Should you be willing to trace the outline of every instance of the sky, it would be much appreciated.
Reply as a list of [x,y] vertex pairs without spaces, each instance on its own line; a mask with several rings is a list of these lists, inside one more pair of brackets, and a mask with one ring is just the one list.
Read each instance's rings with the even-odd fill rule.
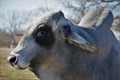
[[39,7],[50,7],[56,9],[60,9],[61,11],[61,7],[63,9],[61,4],[57,3],[57,1],[55,0],[0,0],[0,13],[3,12],[14,10],[19,10],[17,11],[22,10],[26,10],[24,11],[29,10],[37,9]]
[[[22,12],[27,11],[28,11],[28,12],[32,10],[32,11],[39,8],[39,7],[44,8],[49,8],[47,7],[61,10],[61,4],[58,4],[56,0],[0,0],[0,13],[4,13],[3,14],[7,12],[8,13],[10,11],[17,11],[15,10],[20,11],[24,11]],[[0,24],[0,28],[5,28],[1,26],[3,25],[2,24]]]
[[[67,12],[70,10],[65,10],[62,5],[62,4],[57,2],[57,0],[0,0],[0,13],[2,13],[11,11],[15,10],[20,11],[25,11],[34,10],[40,7],[43,8],[43,7],[46,8],[44,7],[49,8],[47,7],[52,8],[62,10],[66,17],[66,15],[70,15],[73,13]],[[116,14],[120,15],[120,9],[119,11],[120,6],[117,10],[116,8],[116,12],[114,9],[113,14],[117,15]],[[74,1],[69,0],[72,2]],[[60,0],[63,1],[65,0]],[[72,17],[74,17],[73,15]]]
[[36,9],[39,7],[50,7],[51,8],[63,10],[63,12],[67,12],[65,11],[64,10],[61,4],[60,4],[55,0],[0,0],[0,13],[8,11],[16,10],[20,11],[18,10],[24,10],[22,11],[26,10],[24,11]]
[[[0,0],[0,12],[3,12],[11,10],[30,10],[35,9],[42,6],[43,7],[48,7],[46,6],[52,7],[54,7],[54,5],[57,9],[58,5],[57,2],[54,0]],[[28,2],[29,2],[29,3],[28,4]],[[47,4],[48,5],[46,5],[46,4]]]

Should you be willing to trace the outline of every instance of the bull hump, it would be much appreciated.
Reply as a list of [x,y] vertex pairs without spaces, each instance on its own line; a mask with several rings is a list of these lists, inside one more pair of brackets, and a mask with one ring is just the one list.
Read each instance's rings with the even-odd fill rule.
[[105,8],[101,8],[97,9],[85,15],[81,21],[80,20],[79,26],[87,28],[97,28],[110,29],[112,25],[113,21],[113,15],[111,11]]

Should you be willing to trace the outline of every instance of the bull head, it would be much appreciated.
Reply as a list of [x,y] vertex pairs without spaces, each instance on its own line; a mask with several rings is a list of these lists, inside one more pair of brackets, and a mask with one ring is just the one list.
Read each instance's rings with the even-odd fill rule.
[[60,19],[64,17],[63,13],[60,11],[54,11],[52,12],[51,12],[43,14],[43,16],[37,17],[38,18],[34,20],[28,29],[24,34],[19,42],[17,46],[10,54],[7,59],[10,64],[14,67],[20,69],[24,69],[30,66],[30,65],[32,61],[36,57],[40,55],[41,57],[41,54],[46,55],[48,54],[46,53],[51,53],[45,49],[47,49],[51,47],[55,41],[55,39],[53,31],[54,28]]
[[[56,45],[57,43],[58,42],[64,45],[66,45],[65,41],[66,42],[67,40],[67,44],[71,44],[72,46],[76,48],[80,48],[80,50],[88,51],[88,53],[95,53],[97,50],[97,48],[89,43],[89,41],[85,39],[85,38],[78,34],[74,31],[72,29],[75,25],[64,17],[64,14],[60,11],[55,11],[48,13],[43,15],[43,16],[38,17],[32,24],[24,34],[20,41],[19,42],[17,46],[10,54],[7,59],[10,64],[14,67],[20,69],[24,69],[31,66],[35,66],[35,62],[37,64],[43,63],[41,62],[44,61],[52,54],[53,54],[55,49],[57,50],[56,47],[61,45]],[[33,63],[34,65],[32,65]],[[59,40],[61,41],[58,41]],[[63,47],[64,49],[64,46]]]

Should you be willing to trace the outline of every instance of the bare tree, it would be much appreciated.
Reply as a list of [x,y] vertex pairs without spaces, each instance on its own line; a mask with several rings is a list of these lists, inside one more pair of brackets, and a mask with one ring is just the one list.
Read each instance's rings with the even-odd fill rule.
[[[102,0],[100,1],[108,4],[109,4],[114,2],[114,6],[113,4],[111,10],[112,8],[112,10],[118,7],[119,6],[120,8],[120,0]],[[115,4],[115,2],[116,2],[116,3]]]
[[13,12],[8,12],[0,15],[1,19],[0,17],[0,22],[3,28],[7,33],[11,34],[15,34],[20,31],[22,30],[22,26],[23,26],[27,23],[29,19],[29,15],[25,15],[24,13],[20,13],[16,11],[11,11]]
[[97,5],[100,4],[101,4],[99,0],[73,0],[75,1],[66,0],[65,2],[60,0],[59,1],[60,4],[61,2],[65,10],[67,10],[70,15],[67,15],[68,18],[76,23],[80,23],[79,22],[84,15],[88,12],[89,12],[90,9],[91,11],[91,7],[93,9],[99,6]]
[[16,40],[14,36],[17,34],[22,34],[18,32],[23,32],[23,26],[26,26],[24,25],[28,23],[30,19],[30,15],[32,14],[28,13],[14,11],[10,11],[12,12],[2,13],[0,15],[0,26],[3,28],[1,30],[7,33],[8,35],[9,33],[9,35],[12,39],[13,40],[12,43],[17,44]]
[[[107,7],[112,10],[116,9],[119,5],[120,7],[120,0],[76,0],[72,1],[68,0],[62,1],[64,0],[58,0],[59,5],[61,3],[65,10],[69,12],[68,13],[67,17],[71,20],[76,23],[80,23],[79,22],[81,19],[85,14],[93,9],[95,9],[101,6],[106,7]],[[115,4],[110,4],[113,3]]]

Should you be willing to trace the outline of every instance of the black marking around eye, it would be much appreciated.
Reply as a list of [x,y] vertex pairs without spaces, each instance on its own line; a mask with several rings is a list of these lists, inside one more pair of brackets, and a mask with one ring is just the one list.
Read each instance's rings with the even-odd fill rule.
[[46,47],[51,47],[53,44],[55,40],[54,34],[53,33],[51,27],[44,25],[40,26],[42,25],[38,25],[41,27],[37,27],[36,30],[34,30],[33,34],[32,34],[35,40],[35,42],[41,46]]

